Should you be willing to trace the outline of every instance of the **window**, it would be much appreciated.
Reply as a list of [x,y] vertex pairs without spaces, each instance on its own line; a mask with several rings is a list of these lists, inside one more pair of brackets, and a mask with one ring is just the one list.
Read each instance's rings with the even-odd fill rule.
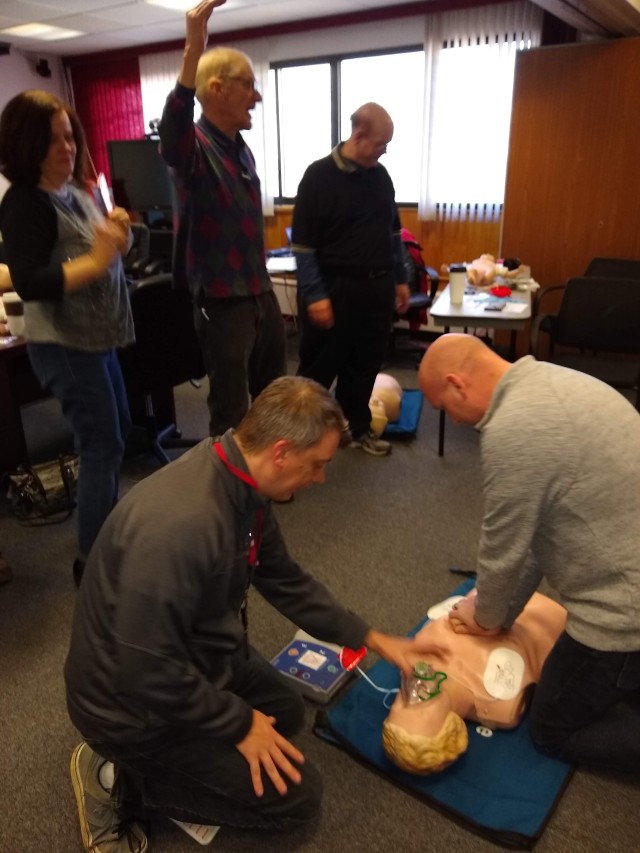
[[[251,56],[264,101],[253,114],[254,129],[243,135],[254,152],[262,184],[264,214],[273,212],[273,203],[292,203],[305,168],[350,134],[349,116],[363,103],[375,100],[388,110],[394,122],[394,137],[381,161],[392,175],[398,204],[417,204],[420,218],[499,217],[504,190],[515,58],[518,50],[536,46],[540,41],[542,10],[527,0],[517,0],[488,6],[425,14],[403,30],[394,47],[385,47],[386,34],[376,32],[376,50],[354,52],[341,47],[355,42],[345,39],[337,49],[334,30],[314,31],[314,50],[321,39],[328,47],[323,57],[305,57],[306,44],[283,36],[276,48],[265,38],[237,44]],[[166,95],[174,84],[182,53],[176,52],[140,57],[145,124],[160,115]],[[396,46],[419,35],[422,43]],[[277,48],[278,62],[268,55]],[[302,55],[298,61],[288,57]]]
[[420,218],[472,216],[484,218],[500,216],[504,193],[516,52],[539,44],[542,10],[525,1],[426,15],[424,45],[371,53],[335,56],[316,61],[273,63],[278,100],[277,121],[279,178],[275,201],[292,202],[305,167],[350,134],[349,115],[362,103],[375,100],[388,110],[394,122],[394,137],[381,161],[392,176],[398,204],[418,204]]
[[422,146],[422,115],[424,68],[424,51],[420,49],[400,53],[363,57],[343,60],[340,65],[341,93],[341,124],[340,139],[346,139],[350,133],[350,116],[357,107],[366,102],[375,101],[388,111],[394,123],[394,136],[381,160],[390,174],[394,184],[397,201],[401,203],[417,202],[419,194],[419,168]]
[[331,118],[331,68],[328,62],[315,64],[281,68],[277,76],[278,124],[279,148],[279,196],[285,198],[295,198],[298,185],[306,167],[313,161],[326,155],[332,147]]
[[350,115],[363,103],[375,101],[388,110],[394,122],[394,137],[381,161],[390,173],[395,186],[397,201],[404,203],[418,203],[418,167],[421,154],[424,53],[421,47],[397,52],[360,56],[336,57],[312,63],[276,66],[276,82],[278,105],[279,168],[279,202],[293,201],[302,175],[311,162],[327,155],[333,146],[350,135]]

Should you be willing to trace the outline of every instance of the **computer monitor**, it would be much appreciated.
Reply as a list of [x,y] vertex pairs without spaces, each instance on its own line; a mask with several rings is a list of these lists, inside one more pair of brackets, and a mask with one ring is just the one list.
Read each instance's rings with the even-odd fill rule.
[[171,179],[166,165],[159,153],[159,140],[139,139],[137,140],[111,140],[107,142],[112,189],[115,204],[129,210],[142,212],[172,210],[172,190]]

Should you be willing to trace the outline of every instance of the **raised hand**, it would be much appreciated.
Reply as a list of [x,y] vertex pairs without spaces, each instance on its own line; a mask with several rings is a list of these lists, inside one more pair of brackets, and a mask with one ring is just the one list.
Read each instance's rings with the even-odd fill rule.
[[186,15],[186,36],[187,46],[195,52],[199,50],[199,54],[203,53],[206,47],[208,39],[208,22],[215,8],[224,4],[227,0],[205,0],[188,11]]

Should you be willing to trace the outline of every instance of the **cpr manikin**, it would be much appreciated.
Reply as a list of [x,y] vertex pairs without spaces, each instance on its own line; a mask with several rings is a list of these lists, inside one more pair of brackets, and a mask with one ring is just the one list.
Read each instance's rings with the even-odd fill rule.
[[443,616],[434,615],[416,636],[433,643],[434,651],[415,660],[417,677],[404,682],[383,725],[383,745],[386,755],[400,768],[413,773],[426,774],[441,771],[454,761],[466,750],[468,741],[465,720],[475,721],[490,728],[513,728],[520,722],[525,711],[530,687],[538,681],[545,659],[565,627],[566,609],[545,596],[535,593],[509,630],[492,636],[457,634],[452,629],[446,607],[456,600],[447,600]]
[[376,436],[381,436],[388,423],[396,422],[400,416],[402,393],[401,386],[395,378],[387,374],[379,373],[376,378],[369,403],[371,418],[370,427]]

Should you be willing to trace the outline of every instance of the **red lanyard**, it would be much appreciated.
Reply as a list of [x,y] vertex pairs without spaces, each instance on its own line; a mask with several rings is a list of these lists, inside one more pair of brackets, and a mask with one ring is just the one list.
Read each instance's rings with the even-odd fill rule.
[[[258,508],[256,511],[255,533],[250,533],[249,558],[249,566],[254,569],[257,567],[259,550],[261,541],[262,525],[262,509]],[[215,442],[214,447],[215,451],[220,459],[230,472],[244,482],[257,490],[259,485],[252,477],[230,462],[220,442]]]
[[[242,603],[240,607],[239,615],[243,628],[245,656],[249,658],[248,621],[247,609],[248,605],[248,591],[258,565],[258,556],[261,542],[262,524],[262,509],[258,507],[256,511],[255,532],[249,533],[248,575]],[[231,473],[245,483],[257,490],[259,486],[254,479],[229,461],[220,443],[216,442],[213,446],[219,458]]]

